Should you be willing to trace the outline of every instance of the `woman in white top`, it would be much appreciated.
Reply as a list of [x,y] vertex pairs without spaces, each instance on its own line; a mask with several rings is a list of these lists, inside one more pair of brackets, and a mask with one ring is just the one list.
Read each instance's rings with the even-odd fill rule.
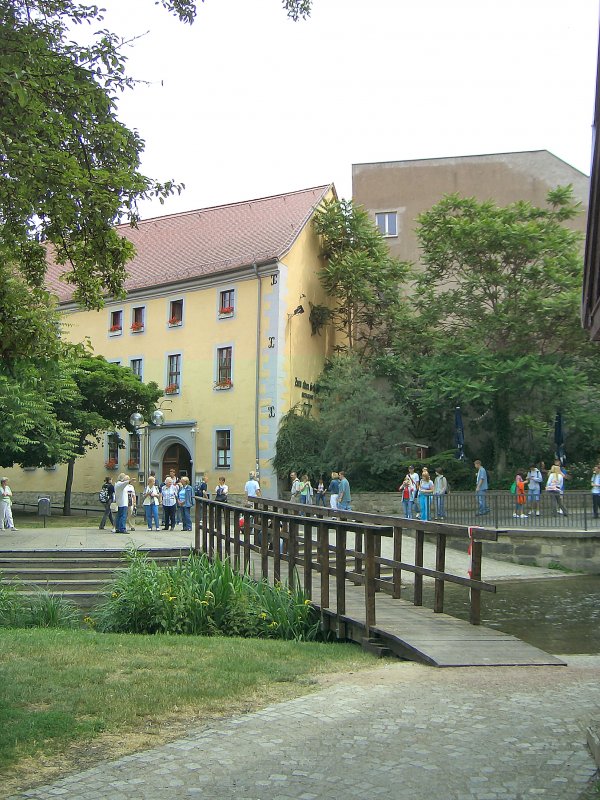
[[559,466],[557,465],[553,465],[550,470],[545,489],[552,497],[554,501],[556,513],[567,516],[567,511],[563,503],[562,498],[564,491],[564,477]]
[[152,530],[152,525],[153,521],[157,532],[159,529],[159,515],[158,510],[160,495],[159,489],[156,485],[156,480],[154,476],[148,477],[148,484],[145,489],[143,504],[148,530]]
[[174,483],[172,478],[168,475],[162,488],[162,502],[164,514],[164,526],[163,530],[175,530],[176,518],[176,506],[178,489]]

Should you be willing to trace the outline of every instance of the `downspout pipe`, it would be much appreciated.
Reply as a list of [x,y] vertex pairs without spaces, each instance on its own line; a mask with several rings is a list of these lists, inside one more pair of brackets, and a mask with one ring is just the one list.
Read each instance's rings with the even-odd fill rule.
[[255,260],[253,267],[257,281],[257,308],[256,331],[256,347],[255,370],[255,463],[256,476],[259,477],[260,462],[259,441],[259,381],[260,359],[260,329],[262,310],[262,287],[257,265]]

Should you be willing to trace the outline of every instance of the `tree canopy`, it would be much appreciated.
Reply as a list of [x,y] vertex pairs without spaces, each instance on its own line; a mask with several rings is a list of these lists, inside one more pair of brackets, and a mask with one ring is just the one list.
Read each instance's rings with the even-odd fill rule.
[[537,457],[551,442],[550,431],[556,410],[562,410],[586,437],[600,428],[592,423],[591,411],[600,398],[594,366],[595,352],[580,327],[579,314],[582,274],[580,235],[564,224],[578,213],[570,187],[559,187],[548,194],[547,206],[541,209],[523,201],[503,207],[452,194],[418,217],[418,233],[425,267],[416,282],[410,349],[405,338],[396,342],[393,356],[384,356],[379,363],[390,368],[398,392],[410,402],[416,420],[439,442],[435,432],[441,418],[446,420],[448,433],[452,433],[451,415],[456,404],[462,405],[466,427],[485,458],[502,474],[509,460]]
[[347,200],[332,200],[324,202],[315,214],[314,227],[322,239],[324,261],[320,273],[321,282],[333,301],[332,315],[335,326],[345,336],[345,344],[342,349],[357,350],[359,354],[370,354],[388,346],[393,332],[399,325],[405,311],[399,289],[408,276],[409,265],[390,256],[386,243],[366,211]]

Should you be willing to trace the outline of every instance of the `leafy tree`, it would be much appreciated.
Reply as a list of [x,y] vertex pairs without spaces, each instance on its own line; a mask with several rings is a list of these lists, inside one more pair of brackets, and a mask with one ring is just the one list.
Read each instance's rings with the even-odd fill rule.
[[109,430],[130,428],[129,417],[134,412],[138,412],[149,418],[162,392],[154,382],[145,384],[128,368],[107,362],[103,357],[88,357],[74,359],[71,364],[71,374],[78,390],[78,396],[75,401],[55,404],[57,418],[67,421],[77,436],[68,465],[63,514],[70,515],[70,499],[76,458],[86,455],[87,450],[98,447],[104,433]]
[[494,462],[500,476],[506,470],[510,452],[513,460],[530,458],[549,449],[551,424],[557,409],[561,409],[574,427],[597,439],[600,427],[593,411],[600,399],[594,351],[580,327],[579,316],[582,276],[580,235],[564,224],[578,213],[570,187],[559,187],[548,193],[548,206],[542,209],[522,201],[503,207],[452,194],[419,217],[419,234],[425,269],[417,281],[414,303],[417,313],[408,348],[406,339],[396,341],[394,358],[381,358],[395,378],[397,390],[411,403],[416,417],[428,418],[437,426],[445,408],[448,416],[456,403],[462,405],[467,430],[475,433],[482,457]]
[[391,333],[400,324],[405,312],[400,295],[400,287],[407,277],[409,265],[391,257],[382,236],[365,210],[346,200],[325,201],[317,211],[314,220],[315,231],[322,236],[324,260],[320,275],[322,284],[335,303],[332,313],[335,327],[345,335],[346,345],[341,349],[354,350],[366,356],[389,345]]
[[273,460],[273,466],[280,481],[284,484],[285,488],[289,488],[289,475],[293,470],[300,475],[305,473],[315,478],[326,471],[327,467],[322,458],[323,433],[321,424],[314,417],[308,416],[298,407],[294,407],[283,416],[280,421],[276,445],[276,454]]
[[322,448],[323,460],[334,468],[344,469],[350,475],[361,480],[364,474],[375,476],[394,470],[403,458],[403,447],[411,441],[409,420],[404,409],[394,398],[387,381],[380,379],[361,362],[354,352],[335,357],[321,375],[318,382],[318,392],[320,416],[324,437]]

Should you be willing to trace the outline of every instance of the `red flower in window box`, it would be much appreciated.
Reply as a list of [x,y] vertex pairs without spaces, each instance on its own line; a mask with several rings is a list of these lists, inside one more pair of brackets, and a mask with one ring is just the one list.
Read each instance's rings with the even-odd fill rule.
[[118,332],[122,331],[122,325],[120,324],[114,324],[110,326],[109,331],[112,332]]
[[131,468],[139,467],[139,459],[135,458],[130,458],[128,461],[128,467]]
[[219,313],[222,314],[229,314],[233,313],[235,307],[231,306],[228,306],[220,308]]
[[166,394],[174,394],[178,392],[179,390],[179,385],[177,384],[171,384],[167,386],[166,386],[164,390],[165,395]]
[[108,459],[105,463],[105,468],[108,469],[115,469],[119,466],[117,460],[113,459]]
[[181,325],[182,321],[181,318],[175,317],[176,316],[172,317],[168,320],[168,325],[171,326],[176,326]]
[[131,325],[131,331],[136,332],[142,330],[144,327],[144,322],[134,321]]
[[228,389],[232,387],[232,380],[229,378],[224,378],[215,382],[215,388],[220,389]]

